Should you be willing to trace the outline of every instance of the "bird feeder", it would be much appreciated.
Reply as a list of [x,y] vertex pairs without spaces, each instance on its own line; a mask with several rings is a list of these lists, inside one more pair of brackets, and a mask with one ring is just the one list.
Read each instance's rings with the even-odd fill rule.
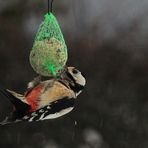
[[32,50],[31,49],[30,56],[30,63],[33,69],[39,74],[43,76],[52,76],[57,77],[61,72],[63,70],[68,58],[67,49],[63,35],[59,25],[55,16],[50,12],[45,15],[45,19],[44,20],[41,24],[36,35]]

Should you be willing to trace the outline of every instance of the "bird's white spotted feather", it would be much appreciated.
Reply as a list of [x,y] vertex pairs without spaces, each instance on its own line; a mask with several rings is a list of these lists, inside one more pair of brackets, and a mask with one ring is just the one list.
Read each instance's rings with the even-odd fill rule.
[[69,107],[69,108],[61,110],[62,111],[52,114],[48,115],[45,117],[41,119],[41,118],[39,119],[43,120],[50,119],[54,119],[62,116],[72,111],[73,109],[73,107]]

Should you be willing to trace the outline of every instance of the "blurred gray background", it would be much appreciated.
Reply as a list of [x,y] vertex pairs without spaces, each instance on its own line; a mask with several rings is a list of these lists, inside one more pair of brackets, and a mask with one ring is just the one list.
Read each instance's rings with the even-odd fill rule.
[[[75,110],[67,115],[57,119],[34,123],[22,123],[4,126],[0,126],[0,147],[4,148],[8,147],[13,148],[148,148],[148,66],[148,0],[58,0],[54,0],[54,5],[53,10],[58,19],[64,35],[68,48],[69,58],[68,65],[74,65],[83,72],[87,80],[87,85],[84,91],[77,100]],[[25,91],[27,82],[33,79],[36,75],[29,63],[29,54],[32,47],[35,35],[39,25],[43,19],[43,15],[47,12],[47,0],[0,0],[0,86],[21,92]],[[1,121],[12,109],[12,104],[0,94],[0,117]]]

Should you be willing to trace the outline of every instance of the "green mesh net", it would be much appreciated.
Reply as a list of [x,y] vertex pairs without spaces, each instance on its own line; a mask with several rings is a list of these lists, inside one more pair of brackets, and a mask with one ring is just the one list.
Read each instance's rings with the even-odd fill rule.
[[52,13],[50,13],[45,15],[45,19],[44,20],[40,26],[38,31],[34,42],[33,47],[30,54],[30,61],[31,65],[36,72],[41,75],[46,76],[58,76],[63,69],[67,61],[68,56],[67,53],[67,47],[65,43],[63,35],[57,21],[55,17]]

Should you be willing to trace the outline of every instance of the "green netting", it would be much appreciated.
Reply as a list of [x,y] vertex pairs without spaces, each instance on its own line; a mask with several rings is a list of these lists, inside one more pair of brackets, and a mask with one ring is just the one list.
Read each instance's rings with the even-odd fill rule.
[[67,47],[64,40],[63,35],[57,21],[55,17],[52,13],[50,13],[45,15],[45,19],[44,20],[40,26],[38,31],[34,42],[33,47],[30,54],[30,61],[31,65],[36,72],[41,75],[46,76],[56,76],[60,74],[60,72],[64,67],[67,61],[68,56],[67,55]]

